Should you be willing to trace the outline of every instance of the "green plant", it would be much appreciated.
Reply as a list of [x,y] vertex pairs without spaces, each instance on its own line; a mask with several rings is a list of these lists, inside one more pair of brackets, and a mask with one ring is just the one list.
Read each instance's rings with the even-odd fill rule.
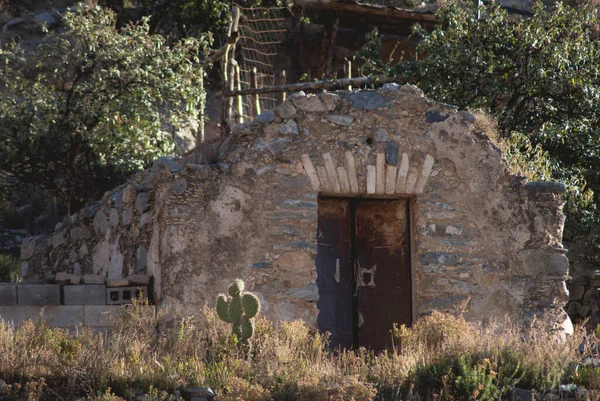
[[204,92],[199,84],[203,74],[199,59],[209,46],[208,36],[187,39],[170,45],[162,35],[151,34],[148,19],[116,29],[116,15],[108,9],[98,7],[89,9],[82,8],[64,15],[65,29],[52,31],[30,55],[16,43],[2,43],[0,50],[0,175],[11,177],[23,183],[40,186],[73,210],[117,185],[133,172],[147,166],[158,157],[172,154],[174,149],[170,134],[163,129],[164,124],[179,125],[204,104]]
[[244,282],[238,278],[230,286],[228,290],[229,295],[221,294],[218,296],[216,309],[218,315],[224,322],[232,324],[232,332],[240,342],[245,343],[254,335],[255,325],[253,318],[260,312],[260,303],[257,297],[250,293],[244,293]]
[[11,255],[5,254],[0,254],[0,282],[17,282],[21,279],[20,275],[20,271],[21,267],[19,262],[16,258]]

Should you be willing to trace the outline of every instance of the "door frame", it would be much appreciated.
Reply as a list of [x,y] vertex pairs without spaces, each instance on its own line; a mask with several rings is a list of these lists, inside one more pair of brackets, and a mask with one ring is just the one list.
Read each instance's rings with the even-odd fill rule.
[[[411,321],[413,324],[417,319],[417,292],[415,268],[416,264],[416,230],[414,230],[418,203],[416,196],[398,196],[390,195],[388,196],[380,194],[356,196],[343,196],[323,194],[319,194],[317,198],[317,205],[320,198],[344,200],[351,202],[357,202],[361,200],[391,200],[406,201],[408,209],[408,221],[409,247],[409,259],[410,263],[409,270],[410,279]],[[355,230],[354,213],[354,208],[352,208],[351,217],[351,229]],[[356,300],[354,296],[352,305],[353,313],[357,310]],[[354,240],[351,247],[353,254],[355,251]],[[358,334],[355,323],[354,331],[356,337]],[[354,254],[350,257],[354,260]],[[318,210],[317,212],[317,221],[318,219]]]

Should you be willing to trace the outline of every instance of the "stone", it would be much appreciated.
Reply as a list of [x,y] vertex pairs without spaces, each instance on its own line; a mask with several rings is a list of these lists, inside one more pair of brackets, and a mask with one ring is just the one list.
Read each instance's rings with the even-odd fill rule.
[[60,282],[62,282],[75,285],[79,285],[81,282],[81,276],[73,274],[63,273],[65,272],[60,272],[55,275],[55,281]]
[[141,215],[139,223],[138,222],[138,227],[141,228],[143,227],[151,221],[151,217],[150,213],[145,213]]
[[529,182],[524,185],[525,189],[527,190],[529,194],[534,195],[546,193],[558,194],[562,194],[566,191],[566,187],[564,184],[557,182],[547,182],[535,181],[533,182]]
[[399,146],[397,142],[394,141],[390,141],[386,143],[386,163],[390,165],[394,165],[394,166],[398,165],[399,150]]
[[135,200],[136,196],[136,189],[132,186],[134,185],[129,185],[123,190],[122,195],[122,203],[126,205],[130,204]]
[[274,112],[280,117],[284,119],[287,119],[293,117],[297,112],[296,108],[292,105],[292,103],[288,100],[278,106],[274,109]]
[[104,234],[109,227],[109,225],[103,210],[98,210],[95,215],[93,221],[94,228],[95,232],[99,235]]
[[180,178],[175,181],[171,186],[171,193],[175,195],[182,195],[186,192],[188,184],[186,179]]
[[455,310],[457,306],[467,301],[470,298],[466,295],[451,295],[453,296],[443,297],[437,298],[423,303],[419,306],[419,310],[424,312],[428,312],[433,310],[447,312]]
[[21,260],[27,260],[32,258],[36,252],[40,253],[44,253],[46,251],[49,237],[46,235],[40,235],[38,236],[28,237],[23,239],[21,246],[21,252],[20,256]]
[[71,239],[74,240],[78,240],[83,238],[83,232],[81,228],[82,227],[76,227],[72,229],[71,228],[70,235]]
[[61,230],[57,232],[52,236],[52,242],[53,248],[57,248],[64,244],[65,244],[66,240],[65,235],[63,230]]
[[355,118],[349,115],[340,115],[332,114],[334,115],[329,115],[327,116],[327,120],[337,125],[345,126],[349,126],[353,123],[354,119]]
[[[207,387],[203,388],[186,388],[182,390],[182,396],[185,401],[191,401],[195,399],[203,399],[207,401],[214,401],[216,396],[213,390]],[[198,401],[200,400],[195,400]]]
[[118,226],[119,222],[119,213],[117,209],[115,208],[111,208],[109,212],[109,226],[112,228],[114,228]]
[[426,119],[428,123],[439,123],[445,121],[450,116],[437,110],[431,110],[426,112]]
[[147,250],[143,245],[139,245],[137,249],[136,254],[136,272],[141,272],[146,270],[147,262]]
[[456,255],[450,253],[436,252],[428,252],[420,255],[419,260],[424,264],[432,264],[449,265],[451,266],[456,264],[457,259]]
[[125,287],[129,285],[129,283],[128,279],[109,279],[107,280],[106,281],[106,287]]
[[303,96],[293,98],[289,98],[297,109],[306,112],[325,112],[326,110],[323,104],[318,96],[313,95]]
[[294,120],[290,120],[280,125],[279,132],[282,134],[287,134],[296,135],[300,132],[298,132],[298,128],[296,123]]
[[81,259],[87,256],[89,252],[87,244],[84,242],[81,246],[79,250],[79,258]]
[[131,207],[128,207],[124,209],[122,215],[122,224],[126,226],[129,226],[133,221],[134,216],[133,211]]
[[474,124],[476,121],[476,117],[472,114],[466,111],[459,111],[457,114],[461,116],[463,119],[469,123]]
[[310,302],[317,302],[319,299],[319,292],[316,283],[311,283],[302,287],[290,289],[287,293],[293,298],[303,299]]
[[155,161],[153,165],[151,170],[154,175],[162,171],[173,172],[179,172],[180,170],[179,166],[175,162],[174,157],[161,157]]
[[33,19],[34,21],[35,22],[48,28],[49,28],[57,24],[57,22],[56,18],[46,11],[40,13],[35,15]]
[[514,388],[510,393],[509,396],[509,400],[512,401],[536,401],[536,399],[534,393],[530,390],[526,390],[518,388]]
[[275,115],[274,111],[270,110],[266,110],[260,114],[255,117],[254,120],[256,122],[263,123],[267,123],[271,122],[275,119]]
[[104,284],[106,279],[102,276],[90,274],[87,274],[83,276],[83,284]]
[[340,100],[339,96],[333,93],[329,93],[327,92],[320,95],[320,99],[326,111],[333,111],[336,107]]
[[363,91],[359,92],[346,92],[344,95],[356,109],[361,110],[372,111],[379,108],[390,106],[391,99],[377,91]]
[[17,305],[17,292],[16,285],[12,284],[0,284],[0,306],[12,306]]
[[68,285],[63,287],[63,296],[65,305],[106,305],[106,285]]
[[17,299],[18,305],[60,305],[60,286],[57,284],[22,284],[17,286]]
[[135,204],[137,213],[141,214],[147,211],[148,209],[149,192],[139,192],[136,198],[136,200]]

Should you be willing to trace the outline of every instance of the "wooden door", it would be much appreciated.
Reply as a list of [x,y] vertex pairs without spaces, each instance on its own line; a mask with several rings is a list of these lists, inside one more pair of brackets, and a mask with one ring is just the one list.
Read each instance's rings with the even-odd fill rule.
[[394,323],[410,325],[412,319],[411,294],[410,254],[408,200],[361,200],[356,203],[355,210],[354,269],[355,269],[357,321],[355,344],[380,351],[391,347],[391,336],[390,331]]
[[318,221],[317,240],[318,246],[316,262],[317,272],[317,284],[319,291],[319,299],[317,306],[319,310],[318,325],[322,331],[329,331],[331,335],[330,339],[332,347],[352,348],[354,339],[353,294],[351,262],[351,204],[349,200],[336,198],[320,198],[318,205]]
[[397,200],[319,198],[318,217],[317,283],[320,297],[317,305],[319,310],[318,323],[320,329],[331,333],[331,347],[348,348],[362,346],[378,351],[388,348],[391,344],[390,331],[394,323],[411,325],[411,287],[408,200]]

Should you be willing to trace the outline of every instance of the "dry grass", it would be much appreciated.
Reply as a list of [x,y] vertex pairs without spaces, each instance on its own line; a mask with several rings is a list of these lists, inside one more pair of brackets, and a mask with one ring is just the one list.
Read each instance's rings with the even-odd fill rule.
[[123,310],[110,338],[84,330],[73,334],[30,322],[17,329],[0,322],[0,376],[12,385],[5,389],[14,399],[39,400],[73,399],[84,396],[94,400],[115,401],[123,399],[165,400],[177,389],[195,386],[209,386],[217,392],[220,400],[320,400],[331,401],[391,399],[446,399],[450,400],[497,399],[515,386],[545,391],[556,387],[561,379],[570,380],[570,366],[582,358],[575,350],[585,335],[581,331],[561,343],[556,336],[535,325],[525,332],[504,319],[485,326],[465,321],[462,317],[436,313],[417,322],[412,328],[398,327],[393,331],[395,348],[379,356],[363,348],[355,351],[329,350],[326,336],[312,333],[302,322],[282,323],[276,326],[263,319],[258,320],[257,332],[250,347],[238,347],[230,334],[230,328],[218,319],[212,310],[204,308],[202,324],[190,319],[182,320],[178,326],[156,330],[160,320],[150,309],[135,305]]

